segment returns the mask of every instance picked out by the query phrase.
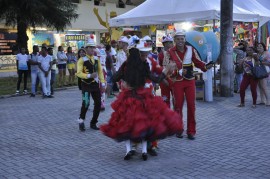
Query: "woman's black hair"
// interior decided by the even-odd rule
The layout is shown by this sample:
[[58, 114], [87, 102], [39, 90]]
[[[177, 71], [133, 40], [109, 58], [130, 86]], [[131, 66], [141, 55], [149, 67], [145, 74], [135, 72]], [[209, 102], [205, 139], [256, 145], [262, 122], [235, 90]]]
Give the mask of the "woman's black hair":
[[79, 48], [77, 55], [78, 55], [78, 59], [81, 57], [80, 54], [81, 51], [84, 51], [86, 53], [84, 49], [82, 47], [80, 50]]
[[146, 65], [141, 59], [140, 55], [140, 51], [136, 48], [133, 48], [129, 50], [129, 55], [126, 64], [126, 68], [124, 73], [125, 79], [125, 80], [129, 86], [135, 89], [144, 86], [147, 73]]
[[256, 48], [257, 48], [260, 43], [262, 46], [263, 46], [264, 51], [267, 51], [266, 46], [264, 43], [261, 42], [259, 43], [258, 42]]
[[58, 51], [61, 51], [59, 50], [63, 47], [62, 46], [58, 46]]

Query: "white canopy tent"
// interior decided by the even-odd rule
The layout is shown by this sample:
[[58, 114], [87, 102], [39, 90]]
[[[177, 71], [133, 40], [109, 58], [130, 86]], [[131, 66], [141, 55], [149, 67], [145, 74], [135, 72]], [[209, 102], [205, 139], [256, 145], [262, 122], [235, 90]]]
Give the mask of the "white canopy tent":
[[[109, 23], [111, 27], [120, 26], [133, 26], [140, 25], [163, 24], [167, 24], [175, 22], [205, 20], [220, 19], [220, 0], [155, 0], [147, 0], [137, 7], [131, 10], [126, 13], [112, 19], [111, 18]], [[262, 25], [270, 19], [270, 11], [255, 0], [234, 0], [233, 9], [233, 21], [254, 22], [261, 22], [258, 24]]]

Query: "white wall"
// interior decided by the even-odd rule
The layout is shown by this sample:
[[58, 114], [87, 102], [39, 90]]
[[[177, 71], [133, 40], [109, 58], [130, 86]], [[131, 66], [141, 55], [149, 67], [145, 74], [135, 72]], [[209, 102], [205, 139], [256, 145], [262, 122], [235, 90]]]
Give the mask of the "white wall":
[[124, 8], [117, 8], [115, 3], [105, 3], [105, 6], [96, 6], [94, 5], [94, 1], [82, 1], [78, 6], [77, 12], [79, 15], [78, 19], [74, 22], [72, 22], [72, 26], [67, 28], [68, 29], [79, 29], [84, 30], [103, 31], [107, 31], [107, 29], [101, 25], [100, 24], [96, 16], [93, 11], [93, 8], [98, 8], [99, 14], [104, 21], [106, 20], [106, 14], [105, 16], [106, 9], [109, 15], [111, 11], [114, 11], [118, 14], [116, 15], [120, 15], [134, 8], [135, 6], [126, 5], [126, 7]]
[[[93, 31], [107, 31], [107, 29], [101, 25], [100, 24], [96, 16], [93, 11], [93, 7], [98, 8], [99, 12], [99, 14], [104, 21], [105, 21], [106, 17], [105, 15], [106, 9], [109, 15], [111, 11], [115, 11], [118, 15], [120, 15], [134, 8], [135, 6], [126, 5], [126, 7], [124, 8], [118, 8], [116, 7], [117, 3], [111, 3], [107, 2], [106, 1], [105, 6], [95, 6], [93, 0], [92, 1], [88, 1], [82, 0], [80, 4], [78, 4], [78, 7], [77, 12], [79, 16], [74, 23], [74, 21], [71, 22], [72, 25], [65, 30], [67, 30], [71, 29]], [[7, 27], [4, 25], [4, 21], [0, 21], [0, 28], [3, 28], [12, 29], [12, 27]]]

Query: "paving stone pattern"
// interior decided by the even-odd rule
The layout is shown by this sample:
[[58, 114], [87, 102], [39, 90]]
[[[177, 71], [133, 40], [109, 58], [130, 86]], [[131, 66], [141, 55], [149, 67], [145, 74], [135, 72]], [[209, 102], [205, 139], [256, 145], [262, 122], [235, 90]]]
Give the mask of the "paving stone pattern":
[[[174, 136], [160, 141], [157, 158], [150, 156], [146, 162], [141, 159], [141, 149], [139, 145], [138, 154], [129, 161], [124, 161], [125, 149], [125, 143], [118, 143], [99, 132], [89, 129], [89, 120], [92, 116], [93, 104], [91, 99], [90, 109], [87, 114], [86, 126], [87, 130], [83, 133], [79, 131], [77, 121], [81, 104], [81, 94], [77, 88], [71, 88], [67, 90], [57, 91], [54, 99], [42, 99], [40, 95], [33, 98], [22, 96], [0, 99], [0, 178], [57, 178], [61, 179], [72, 178], [114, 178], [118, 179], [127, 178], [171, 178], [202, 179], [219, 178], [252, 179], [256, 178], [265, 179], [270, 179], [270, 107], [259, 106], [255, 109], [251, 108], [252, 99], [248, 90], [246, 107], [242, 108], [235, 107], [239, 102], [239, 93], [230, 98], [215, 97], [213, 102], [207, 102], [197, 101], [197, 108], [196, 115], [198, 132], [194, 141], [190, 141], [186, 137], [179, 139]], [[106, 123], [112, 111], [109, 104], [115, 99], [107, 99], [106, 110], [99, 115], [99, 124]], [[184, 113], [186, 117], [186, 107]]]

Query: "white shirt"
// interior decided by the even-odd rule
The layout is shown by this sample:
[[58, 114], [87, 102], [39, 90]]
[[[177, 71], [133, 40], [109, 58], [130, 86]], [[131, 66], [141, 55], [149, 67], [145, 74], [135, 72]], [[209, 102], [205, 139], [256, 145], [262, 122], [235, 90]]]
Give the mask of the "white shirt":
[[[57, 60], [57, 57], [54, 55], [50, 55], [52, 59], [52, 61], [55, 60]], [[53, 64], [51, 69], [54, 70], [58, 69], [57, 68], [56, 64]]]
[[67, 57], [64, 51], [58, 51], [57, 54], [58, 64], [66, 64], [67, 62], [63, 60], [66, 59], [67, 59]]
[[[40, 53], [33, 54], [33, 53], [29, 55], [28, 58], [29, 59], [30, 59], [35, 62], [37, 62], [39, 54]], [[31, 70], [39, 70], [39, 69], [38, 65], [31, 65]]]
[[20, 53], [18, 55], [17, 53], [16, 59], [18, 62], [18, 70], [28, 70], [27, 62], [28, 60], [29, 59], [27, 54], [24, 54], [24, 55]]
[[122, 49], [118, 51], [116, 58], [116, 71], [118, 71], [121, 66], [127, 59], [126, 53], [122, 50]]
[[111, 52], [109, 53], [113, 56], [116, 56], [117, 54], [116, 50], [112, 47], [111, 48]]
[[41, 64], [41, 68], [42, 66], [43, 70], [48, 71], [50, 66], [50, 62], [52, 61], [52, 57], [50, 55], [46, 55], [46, 57], [43, 57], [41, 54], [38, 58], [38, 62], [42, 63]]

